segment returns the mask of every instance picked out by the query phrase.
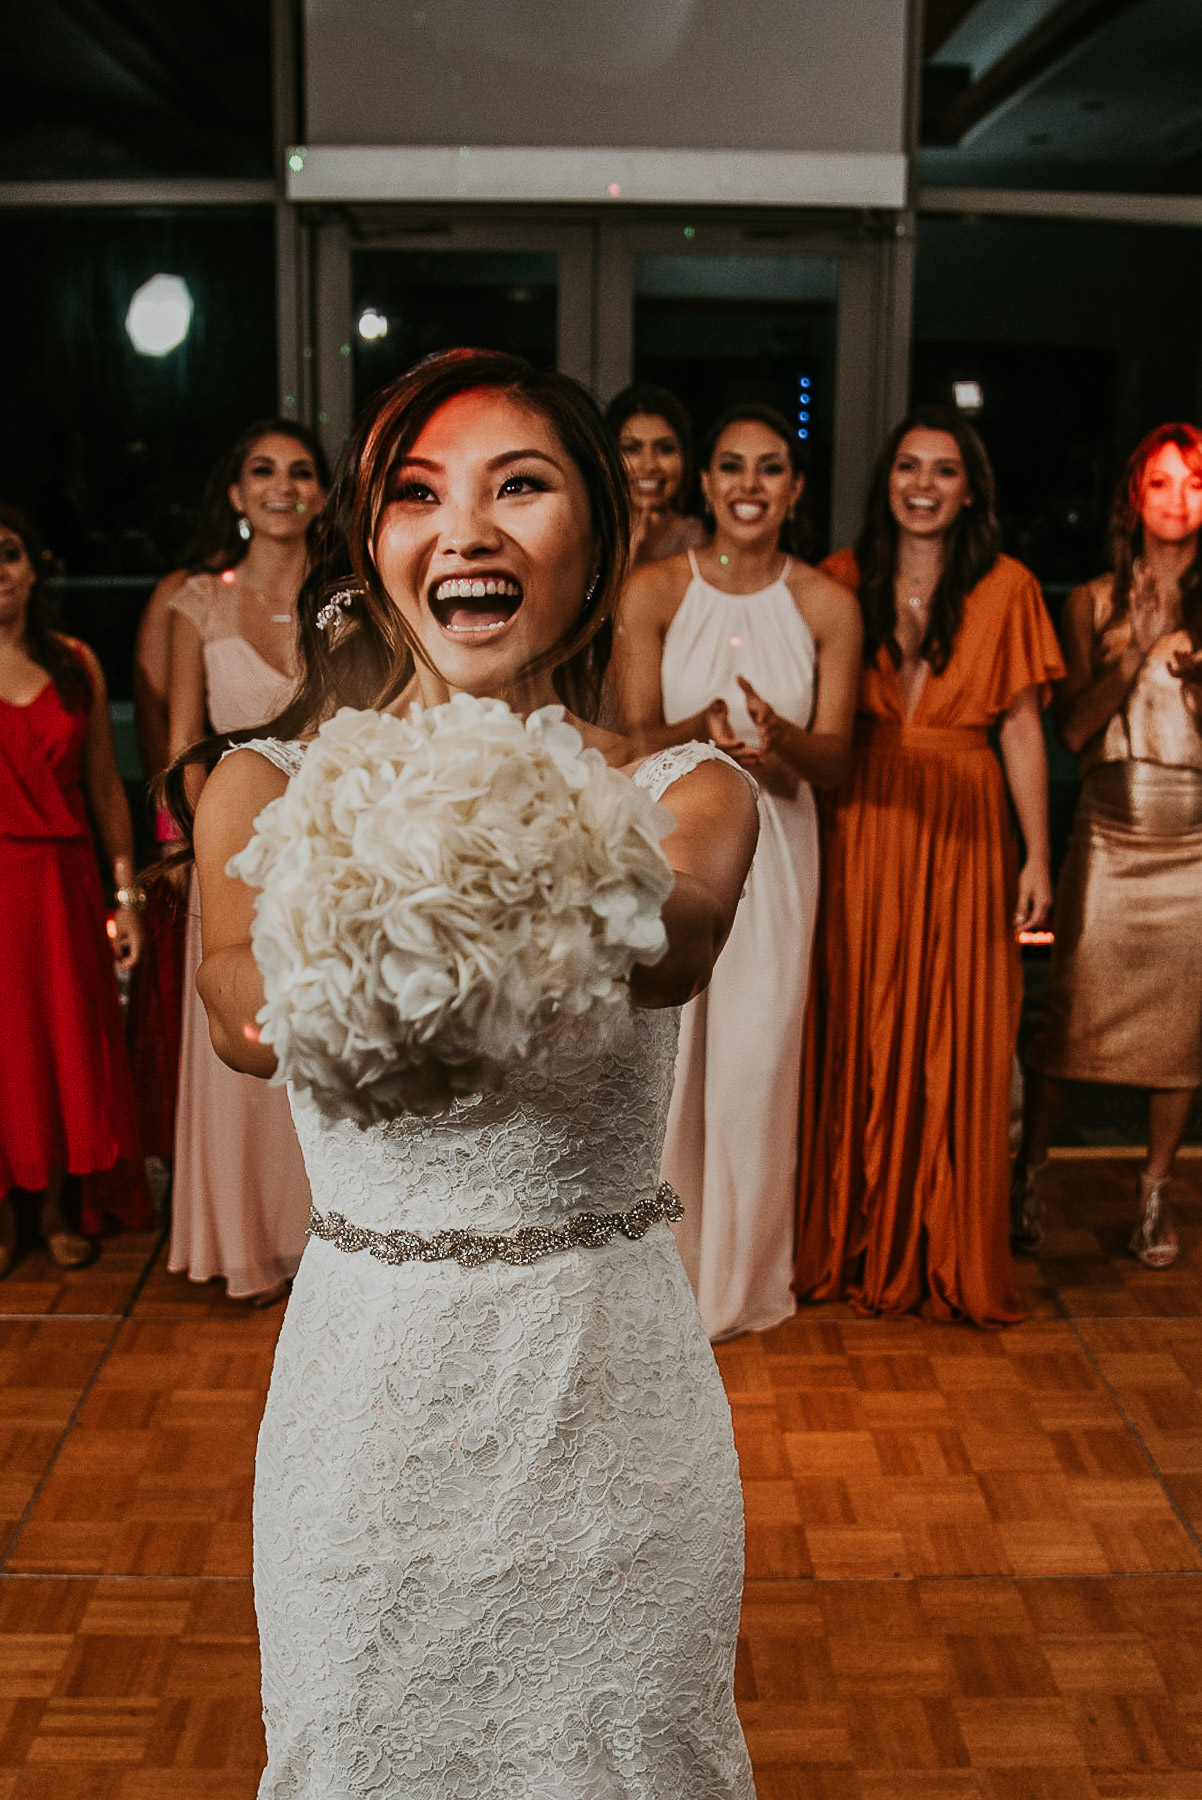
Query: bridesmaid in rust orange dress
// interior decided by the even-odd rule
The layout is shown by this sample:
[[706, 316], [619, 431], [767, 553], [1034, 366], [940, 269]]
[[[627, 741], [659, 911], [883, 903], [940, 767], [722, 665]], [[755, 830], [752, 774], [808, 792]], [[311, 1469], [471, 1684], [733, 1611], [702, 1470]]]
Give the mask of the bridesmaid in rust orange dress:
[[[1038, 926], [1050, 912], [1046, 759], [1040, 712], [1063, 667], [1035, 577], [1000, 551], [991, 468], [978, 436], [958, 412], [928, 408], [915, 413], [893, 432], [878, 463], [857, 549], [832, 556], [823, 567], [858, 592], [865, 621], [865, 660], [851, 773], [829, 811], [803, 1079], [800, 1214], [795, 1286], [800, 1299], [848, 1298], [858, 1309], [998, 1325], [1023, 1317], [1013, 1286], [1008, 1226], [1010, 1069], [1022, 992], [1015, 928]], [[1021, 871], [1007, 804], [1008, 786], [1027, 848]], [[986, 736], [998, 727], [1000, 762]]]

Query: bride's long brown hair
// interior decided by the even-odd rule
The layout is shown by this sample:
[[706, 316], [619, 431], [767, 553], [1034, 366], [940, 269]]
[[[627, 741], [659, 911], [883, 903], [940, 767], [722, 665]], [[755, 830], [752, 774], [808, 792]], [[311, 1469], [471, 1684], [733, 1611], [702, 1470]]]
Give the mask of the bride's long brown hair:
[[[179, 755], [160, 779], [160, 794], [181, 832], [181, 846], [164, 861], [168, 867], [190, 860], [193, 811], [185, 786], [186, 769], [196, 764], [210, 769], [226, 749], [254, 738], [295, 739], [304, 736], [341, 707], [384, 709], [398, 698], [415, 673], [414, 653], [399, 611], [385, 589], [376, 565], [374, 548], [390, 470], [403, 459], [432, 415], [451, 398], [474, 389], [495, 389], [544, 416], [584, 478], [597, 545], [597, 577], [569, 634], [520, 670], [519, 680], [550, 672], [563, 703], [580, 718], [596, 719], [612, 641], [612, 617], [626, 572], [630, 526], [627, 476], [596, 405], [583, 387], [565, 375], [537, 370], [518, 356], [466, 347], [431, 355], [372, 398], [358, 420], [326, 503], [312, 530], [310, 564], [297, 603], [299, 681], [293, 697], [280, 714], [257, 728], [204, 738]], [[348, 596], [332, 629], [319, 629], [317, 618], [335, 595]]]

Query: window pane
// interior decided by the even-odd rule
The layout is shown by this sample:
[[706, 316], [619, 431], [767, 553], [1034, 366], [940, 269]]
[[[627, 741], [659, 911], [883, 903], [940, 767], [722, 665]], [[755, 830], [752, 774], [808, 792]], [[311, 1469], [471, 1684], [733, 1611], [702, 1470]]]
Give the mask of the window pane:
[[712, 423], [730, 406], [752, 400], [780, 410], [809, 452], [808, 514], [814, 528], [816, 554], [828, 548], [832, 436], [837, 267], [833, 260], [795, 255], [685, 255], [642, 253], [635, 258], [634, 360], [636, 380], [656, 382], [677, 393], [692, 416], [700, 447]]
[[[0, 389], [5, 395], [6, 430], [0, 436], [0, 497], [25, 508], [38, 523], [67, 576], [67, 622], [100, 651], [117, 697], [129, 693], [132, 635], [138, 611], [155, 576], [177, 564], [192, 532], [206, 477], [218, 455], [249, 422], [276, 412], [273, 225], [270, 210], [135, 213], [89, 210], [9, 213], [4, 220], [5, 262], [11, 278], [0, 284]], [[125, 327], [134, 292], [158, 273], [182, 277], [193, 302], [191, 321], [182, 343], [162, 356], [138, 354]]]
[[356, 252], [353, 261], [353, 329], [354, 387], [356, 408], [376, 389], [434, 351], [459, 346], [492, 348], [520, 354], [542, 369], [555, 367], [557, 344], [557, 258], [553, 252], [415, 252], [382, 249]]

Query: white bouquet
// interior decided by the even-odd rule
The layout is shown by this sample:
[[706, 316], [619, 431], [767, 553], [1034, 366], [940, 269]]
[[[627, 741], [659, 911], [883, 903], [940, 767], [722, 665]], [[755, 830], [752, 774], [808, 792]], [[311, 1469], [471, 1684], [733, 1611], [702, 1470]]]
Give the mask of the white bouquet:
[[627, 979], [635, 963], [657, 962], [667, 947], [661, 912], [674, 880], [658, 842], [672, 827], [672, 815], [588, 749], [556, 705], [522, 720], [501, 701], [460, 696], [408, 718], [344, 709], [324, 725], [284, 794], [263, 809], [248, 846], [230, 861], [229, 872], [258, 889], [251, 944], [265, 984], [259, 1035], [278, 1055], [277, 1080], [309, 1092], [325, 1113], [369, 1122], [401, 1112], [438, 1112], [458, 1095], [494, 1089], [514, 1063], [542, 1065], [583, 1040], [600, 1053], [620, 1047], [630, 1030]]

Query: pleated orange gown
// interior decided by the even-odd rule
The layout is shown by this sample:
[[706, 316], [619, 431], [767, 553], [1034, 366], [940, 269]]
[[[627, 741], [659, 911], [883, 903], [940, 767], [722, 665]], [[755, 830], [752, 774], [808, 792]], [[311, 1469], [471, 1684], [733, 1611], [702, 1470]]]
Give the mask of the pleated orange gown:
[[[1010, 1068], [1021, 1001], [1021, 970], [1012, 928], [1018, 857], [1002, 769], [986, 733], [1026, 687], [1047, 688], [1064, 670], [1036, 579], [1019, 563], [1003, 556], [968, 597], [947, 669], [930, 674], [907, 721], [898, 675], [884, 648], [862, 678], [852, 768], [825, 817], [823, 877], [803, 1067], [799, 1225], [794, 1289], [801, 1299], [845, 1298], [865, 1313], [908, 1313], [1000, 1326], [1023, 1317], [1014, 1289], [1008, 1237], [1008, 1139]], [[841, 551], [822, 566], [850, 588], [859, 582], [853, 554]]]

